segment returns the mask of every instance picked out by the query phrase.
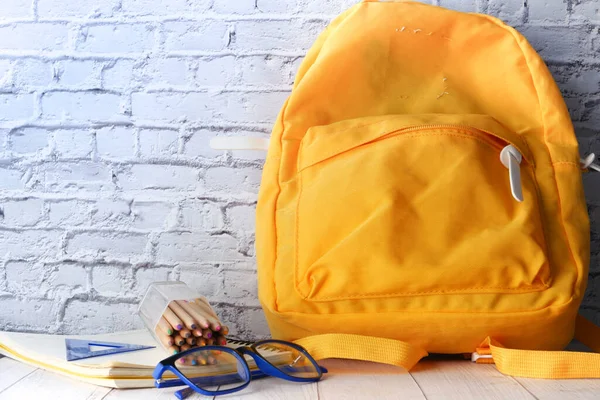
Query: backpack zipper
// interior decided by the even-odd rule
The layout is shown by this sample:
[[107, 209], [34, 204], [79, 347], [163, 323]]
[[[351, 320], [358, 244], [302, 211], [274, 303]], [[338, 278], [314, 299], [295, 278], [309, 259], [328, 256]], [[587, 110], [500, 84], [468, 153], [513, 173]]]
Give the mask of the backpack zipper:
[[[500, 157], [500, 161], [508, 170], [509, 181], [511, 189], [511, 194], [516, 201], [520, 202], [524, 201], [522, 187], [521, 170], [520, 165], [524, 158], [519, 150], [513, 145], [505, 139], [490, 132], [462, 125], [438, 125], [422, 125], [398, 130], [382, 137], [378, 140], [382, 140], [389, 136], [401, 133], [408, 133], [422, 130], [439, 129], [449, 129], [460, 130], [477, 134], [479, 137], [483, 133], [509, 144], [501, 148]], [[497, 147], [497, 146], [487, 138], [487, 142]], [[595, 164], [591, 164], [590, 168], [594, 168]], [[600, 171], [599, 165], [597, 170]]]

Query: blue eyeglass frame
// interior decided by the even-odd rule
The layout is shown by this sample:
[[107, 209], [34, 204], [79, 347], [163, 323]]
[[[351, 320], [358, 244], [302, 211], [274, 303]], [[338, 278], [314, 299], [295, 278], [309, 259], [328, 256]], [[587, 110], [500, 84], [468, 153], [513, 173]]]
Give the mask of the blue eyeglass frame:
[[[250, 346], [242, 346], [235, 348], [224, 346], [208, 346], [193, 348], [171, 356], [159, 362], [153, 372], [156, 388], [163, 388], [187, 385], [189, 387], [178, 391], [174, 394], [179, 400], [183, 400], [194, 392], [207, 396], [215, 396], [228, 394], [240, 391], [246, 388], [253, 379], [258, 379], [270, 376], [294, 382], [307, 383], [318, 382], [328, 370], [318, 364], [306, 349], [294, 343], [273, 339], [268, 339], [254, 343]], [[212, 350], [226, 352], [234, 356], [239, 363], [243, 367], [247, 381], [236, 388], [212, 391], [203, 389], [196, 384], [205, 382], [205, 385], [212, 386], [230, 383], [232, 378], [239, 374], [207, 376], [195, 378], [189, 378], [179, 371], [175, 364], [178, 359], [199, 351], [208, 351]], [[319, 374], [318, 377], [308, 378], [297, 377], [285, 373], [268, 361], [256, 351], [256, 347], [264, 344], [279, 344], [291, 347], [302, 353], [310, 361], [314, 364]], [[244, 358], [246, 354], [253, 358], [259, 370], [251, 371], [247, 362]], [[167, 370], [176, 375], [179, 379], [169, 379], [163, 382], [162, 376]]]

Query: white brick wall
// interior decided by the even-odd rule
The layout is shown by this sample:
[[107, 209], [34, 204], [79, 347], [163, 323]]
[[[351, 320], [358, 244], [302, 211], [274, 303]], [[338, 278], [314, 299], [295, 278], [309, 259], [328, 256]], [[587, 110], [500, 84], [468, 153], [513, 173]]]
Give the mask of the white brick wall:
[[[221, 153], [207, 147], [211, 137], [233, 135], [268, 135], [305, 52], [331, 18], [358, 0], [1, 0], [0, 5], [0, 329], [60, 332], [93, 332], [141, 326], [133, 312], [147, 285], [154, 280], [182, 279], [209, 297], [239, 336], [265, 336], [268, 332], [257, 301], [253, 245], [254, 213], [264, 154], [260, 153]], [[600, 77], [599, 0], [430, 0], [434, 4], [460, 10], [493, 13], [518, 27], [544, 56], [563, 90], [585, 151], [599, 151]], [[600, 276], [600, 174], [585, 177], [593, 223], [593, 272], [585, 307], [588, 312], [599, 314]]]

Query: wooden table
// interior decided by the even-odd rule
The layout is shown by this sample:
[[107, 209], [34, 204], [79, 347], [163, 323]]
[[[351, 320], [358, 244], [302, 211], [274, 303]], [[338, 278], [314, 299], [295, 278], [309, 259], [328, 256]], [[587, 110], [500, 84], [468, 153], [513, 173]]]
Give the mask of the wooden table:
[[[372, 399], [427, 400], [448, 399], [473, 400], [496, 399], [554, 399], [558, 400], [581, 399], [600, 400], [600, 380], [567, 380], [559, 381], [526, 379], [507, 377], [498, 372], [493, 365], [480, 365], [465, 361], [424, 361], [409, 373], [394, 367], [363, 362], [336, 360], [327, 360], [321, 363], [331, 371], [319, 384], [296, 384], [270, 378], [254, 381], [243, 391], [232, 395], [216, 397], [220, 399], [266, 400], [291, 400]], [[154, 389], [120, 390], [100, 387], [84, 383], [23, 364], [7, 358], [0, 358], [0, 400], [60, 399], [65, 400], [174, 400], [173, 389]], [[208, 399], [197, 394], [189, 399]]]

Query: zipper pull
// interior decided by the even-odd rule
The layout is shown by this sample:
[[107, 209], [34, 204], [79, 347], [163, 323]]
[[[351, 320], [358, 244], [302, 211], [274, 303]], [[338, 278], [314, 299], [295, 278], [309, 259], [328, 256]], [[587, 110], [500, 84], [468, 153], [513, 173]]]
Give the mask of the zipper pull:
[[509, 171], [509, 177], [512, 196], [519, 202], [523, 201], [522, 185], [521, 178], [520, 164], [522, 160], [522, 156], [518, 149], [511, 145], [504, 147], [500, 155], [500, 159], [502, 163]]
[[600, 167], [599, 165], [594, 163], [596, 157], [594, 153], [590, 153], [590, 154], [580, 160], [581, 162], [581, 168], [584, 170], [590, 169], [595, 171], [599, 171], [600, 173]]

